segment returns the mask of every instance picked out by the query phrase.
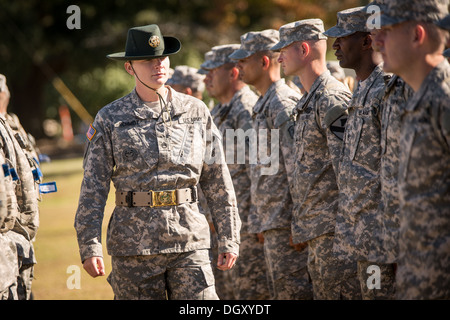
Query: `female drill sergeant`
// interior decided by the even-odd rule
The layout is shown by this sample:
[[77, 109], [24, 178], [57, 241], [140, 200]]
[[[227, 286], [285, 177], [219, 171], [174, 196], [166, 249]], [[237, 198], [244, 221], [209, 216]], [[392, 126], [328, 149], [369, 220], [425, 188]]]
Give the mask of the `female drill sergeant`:
[[112, 271], [108, 278], [116, 299], [217, 299], [209, 255], [210, 241], [209, 226], [205, 216], [200, 213], [197, 204], [196, 185], [200, 184], [210, 206], [219, 239], [218, 269], [228, 270], [235, 264], [239, 249], [240, 222], [233, 185], [223, 153], [218, 131], [205, 104], [196, 98], [177, 92], [165, 84], [169, 76], [169, 55], [177, 53], [182, 46], [177, 38], [162, 36], [157, 24], [128, 29], [126, 51], [108, 55], [110, 59], [125, 61], [125, 70], [135, 78], [136, 86], [131, 93], [101, 108], [87, 133], [88, 143], [83, 164], [84, 174], [75, 224], [83, 267], [93, 277], [105, 274], [102, 255], [101, 230], [104, 208], [112, 181], [115, 187], [116, 205], [108, 226], [107, 237], [107, 249], [112, 258]]

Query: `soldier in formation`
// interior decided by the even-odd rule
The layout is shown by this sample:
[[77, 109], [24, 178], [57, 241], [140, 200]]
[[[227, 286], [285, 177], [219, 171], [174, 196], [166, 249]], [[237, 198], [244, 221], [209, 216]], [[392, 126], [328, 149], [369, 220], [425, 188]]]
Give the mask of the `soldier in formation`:
[[197, 205], [197, 185], [199, 184], [206, 198], [218, 237], [218, 251], [217, 268], [227, 271], [234, 266], [239, 250], [241, 221], [238, 213], [233, 184], [224, 156], [220, 135], [206, 106], [202, 101], [192, 96], [180, 93], [165, 85], [169, 76], [170, 61], [169, 56], [177, 53], [181, 47], [180, 41], [173, 37], [163, 36], [157, 24], [132, 28], [128, 32], [125, 52], [107, 55], [111, 59], [123, 61], [125, 70], [135, 78], [136, 86], [131, 93], [107, 105], [99, 111], [87, 134], [89, 142], [83, 164], [84, 172], [75, 224], [83, 267], [93, 277], [105, 275], [101, 239], [101, 228], [105, 205], [112, 180], [115, 188], [116, 206], [109, 224], [107, 238], [107, 249], [112, 258], [112, 271], [108, 278], [116, 299], [218, 299], [209, 257], [210, 241], [209, 223]]
[[40, 198], [39, 185], [42, 180], [42, 176], [39, 166], [39, 157], [32, 138], [26, 133], [16, 115], [6, 113], [10, 97], [5, 75], [0, 75], [0, 161], [2, 165], [0, 206], [1, 211], [0, 226], [1, 237], [0, 242], [0, 295], [1, 299], [18, 300], [28, 300], [32, 298], [32, 284], [36, 259], [33, 245], [39, 226], [39, 217], [38, 202]]

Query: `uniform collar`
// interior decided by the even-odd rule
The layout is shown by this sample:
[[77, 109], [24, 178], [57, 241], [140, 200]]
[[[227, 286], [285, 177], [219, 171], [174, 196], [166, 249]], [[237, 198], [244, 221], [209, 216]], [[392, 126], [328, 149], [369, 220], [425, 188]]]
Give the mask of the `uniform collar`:
[[[167, 97], [167, 106], [170, 111], [172, 117], [187, 112], [192, 103], [183, 101], [181, 94], [174, 90], [169, 86], [165, 86], [169, 91]], [[156, 119], [161, 115], [153, 111], [147, 106], [145, 104], [139, 96], [134, 88], [130, 95], [132, 100], [133, 110], [134, 115], [140, 119], [149, 119], [151, 118]]]
[[436, 88], [441, 86], [443, 81], [450, 76], [450, 66], [448, 61], [445, 59], [431, 70], [425, 78], [420, 87], [418, 91], [414, 93], [412, 97], [408, 101], [406, 105], [406, 111], [414, 111], [419, 106], [423, 96], [432, 88]]
[[253, 109], [253, 113], [259, 113], [263, 110], [266, 103], [272, 96], [276, 91], [277, 88], [285, 84], [285, 80], [286, 79], [282, 78], [271, 84], [264, 96], [260, 96], [258, 100]]

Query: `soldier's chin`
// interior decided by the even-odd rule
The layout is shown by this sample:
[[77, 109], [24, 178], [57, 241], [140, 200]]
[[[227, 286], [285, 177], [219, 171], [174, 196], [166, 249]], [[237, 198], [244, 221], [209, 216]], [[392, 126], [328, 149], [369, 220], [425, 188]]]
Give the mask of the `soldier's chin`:
[[383, 66], [383, 71], [389, 73], [395, 73], [391, 66], [388, 62], [384, 61]]

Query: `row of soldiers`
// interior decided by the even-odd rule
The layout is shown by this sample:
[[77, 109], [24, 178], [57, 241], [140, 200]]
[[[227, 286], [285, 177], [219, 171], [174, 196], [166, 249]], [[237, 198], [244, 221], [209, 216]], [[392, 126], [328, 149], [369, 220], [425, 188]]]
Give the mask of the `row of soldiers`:
[[39, 154], [34, 138], [23, 129], [17, 116], [7, 112], [10, 96], [5, 75], [0, 75], [1, 86], [0, 91], [0, 161], [3, 170], [0, 170], [0, 300], [28, 300], [32, 298], [31, 288], [33, 279], [33, 272], [36, 261], [33, 244], [39, 227], [39, 210], [38, 203], [41, 197], [39, 187], [43, 178], [40, 168]]
[[[226, 129], [265, 129], [270, 139], [279, 139], [279, 163], [276, 172], [261, 174], [269, 165], [227, 161], [234, 186], [242, 224], [239, 260], [231, 271], [215, 273], [217, 293], [224, 299], [450, 299], [450, 180], [450, 153], [449, 64], [442, 56], [449, 30], [448, 1], [437, 0], [415, 1], [376, 1], [365, 7], [352, 8], [337, 13], [337, 25], [325, 31], [321, 19], [307, 19], [286, 24], [278, 30], [271, 29], [243, 34], [240, 43], [212, 47], [198, 71], [188, 66], [178, 66], [168, 83], [175, 89], [201, 98], [204, 83], [208, 94], [219, 102], [210, 110], [215, 123], [225, 138]], [[327, 38], [335, 38], [333, 49], [341, 67], [355, 70], [357, 84], [354, 90], [351, 82], [333, 76], [326, 65]], [[412, 35], [422, 39], [415, 42], [414, 52], [399, 54], [404, 48], [399, 40], [394, 46], [388, 33], [409, 23], [420, 25]], [[381, 28], [369, 29], [370, 9], [375, 4], [381, 11]], [[287, 84], [281, 76], [281, 68], [286, 76], [298, 77], [300, 92]], [[423, 59], [433, 57], [438, 62], [421, 74], [419, 70]], [[415, 65], [417, 73], [409, 74]], [[278, 135], [271, 137], [274, 128]]]

